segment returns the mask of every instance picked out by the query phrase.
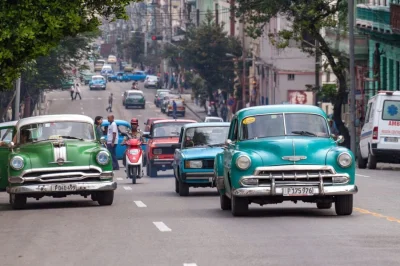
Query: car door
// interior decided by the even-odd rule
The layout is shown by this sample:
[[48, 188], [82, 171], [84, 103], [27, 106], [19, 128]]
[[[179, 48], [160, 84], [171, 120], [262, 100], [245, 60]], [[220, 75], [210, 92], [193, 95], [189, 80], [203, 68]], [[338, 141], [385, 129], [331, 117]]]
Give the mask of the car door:
[[239, 126], [237, 117], [235, 117], [232, 122], [231, 125], [228, 136], [228, 139], [232, 142], [226, 146], [224, 150], [224, 163], [223, 161], [224, 167], [224, 179], [225, 183], [226, 191], [230, 193], [230, 186], [226, 186], [231, 183], [228, 177], [230, 175], [230, 171], [232, 162], [232, 158], [235, 151], [236, 142], [238, 138], [238, 130]]
[[373, 122], [373, 101], [369, 102], [371, 103], [368, 103], [366, 116], [365, 117], [365, 122], [362, 129], [360, 139], [360, 149], [361, 155], [364, 159], [368, 157], [369, 149], [368, 150], [369, 143], [372, 138]]
[[174, 155], [174, 159], [173, 166], [175, 172], [176, 170], [176, 168], [180, 165], [182, 158], [182, 154], [181, 156], [182, 150], [182, 145], [184, 139], [185, 133], [185, 131], [183, 127], [182, 126], [180, 133], [179, 140], [178, 144], [179, 142], [181, 145], [181, 147], [179, 149], [175, 149]]
[[118, 160], [122, 160], [124, 156], [126, 149], [126, 145], [122, 145], [124, 138], [126, 135], [130, 130], [131, 129], [130, 126], [123, 124], [117, 124], [119, 136], [118, 139], [118, 144], [116, 150], [116, 152]]
[[[5, 190], [8, 185], [8, 157], [10, 153], [11, 152], [9, 147], [7, 146], [0, 146], [0, 191]], [[10, 143], [12, 140], [14, 129], [13, 127], [2, 127], [4, 128], [0, 128], [0, 140], [5, 142], [6, 143]]]

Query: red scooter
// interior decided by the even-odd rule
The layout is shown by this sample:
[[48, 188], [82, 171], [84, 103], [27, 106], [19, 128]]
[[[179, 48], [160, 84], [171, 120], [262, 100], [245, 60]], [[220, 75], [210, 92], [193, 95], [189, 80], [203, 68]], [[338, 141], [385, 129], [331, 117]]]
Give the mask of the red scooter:
[[127, 178], [133, 179], [132, 180], [132, 184], [136, 184], [136, 179], [139, 179], [143, 177], [143, 151], [141, 147], [142, 144], [140, 140], [132, 138], [132, 139], [127, 140], [125, 144], [127, 147], [125, 154], [125, 160], [123, 160], [126, 170]]

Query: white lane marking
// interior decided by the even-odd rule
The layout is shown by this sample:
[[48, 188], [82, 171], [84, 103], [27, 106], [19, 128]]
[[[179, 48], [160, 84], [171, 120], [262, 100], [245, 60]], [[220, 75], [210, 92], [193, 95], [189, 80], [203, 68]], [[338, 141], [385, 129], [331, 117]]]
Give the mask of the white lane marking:
[[81, 110], [83, 110], [83, 107], [81, 107]]
[[143, 208], [148, 206], [146, 205], [141, 201], [134, 201], [134, 203], [138, 206], [136, 207]]
[[60, 100], [65, 100], [65, 98], [60, 98]]
[[128, 186], [127, 186], [122, 187], [126, 190], [132, 190], [132, 188]]
[[143, 116], [139, 114], [136, 116], [140, 117]]
[[102, 98], [97, 98], [98, 100], [102, 100]]
[[84, 112], [81, 113], [84, 115]]
[[359, 174], [356, 174], [356, 176], [365, 177], [371, 177], [369, 176]]
[[59, 99], [56, 98], [55, 99], [51, 99], [55, 101]]
[[118, 181], [122, 181], [124, 179], [119, 177], [117, 179]]
[[195, 263], [184, 263], [183, 266], [197, 266], [197, 264]]
[[164, 232], [168, 232], [173, 231], [162, 222], [153, 222], [153, 224], [160, 230], [158, 231]]

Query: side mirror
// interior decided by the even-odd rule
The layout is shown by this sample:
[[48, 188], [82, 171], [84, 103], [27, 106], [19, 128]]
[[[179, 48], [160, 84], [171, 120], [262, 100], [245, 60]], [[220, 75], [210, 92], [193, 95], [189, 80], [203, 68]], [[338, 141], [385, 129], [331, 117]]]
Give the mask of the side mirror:
[[225, 141], [226, 146], [227, 145], [228, 145], [232, 144], [232, 140], [228, 139]]
[[337, 137], [335, 142], [339, 144], [342, 144], [344, 141], [344, 137], [341, 135], [337, 136]]
[[12, 149], [13, 149], [15, 145], [14, 142], [10, 142], [8, 145], [9, 148]]
[[176, 144], [172, 144], [172, 148], [176, 149], [180, 149], [181, 147], [181, 143], [174, 143]]

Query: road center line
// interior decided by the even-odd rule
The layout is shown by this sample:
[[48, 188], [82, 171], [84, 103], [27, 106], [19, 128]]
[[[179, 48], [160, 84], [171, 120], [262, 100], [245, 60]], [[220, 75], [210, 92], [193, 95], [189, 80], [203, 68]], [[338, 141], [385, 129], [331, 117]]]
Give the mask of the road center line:
[[137, 207], [141, 208], [148, 207], [141, 201], [134, 201], [134, 202], [137, 206]]
[[160, 230], [158, 231], [164, 232], [168, 232], [173, 231], [162, 222], [153, 222], [153, 224]]
[[359, 174], [355, 174], [356, 176], [365, 177], [371, 177], [369, 176]]
[[197, 266], [197, 264], [195, 263], [184, 263], [183, 266]]
[[132, 190], [132, 188], [128, 186], [127, 186], [122, 187], [126, 190]]
[[117, 179], [118, 181], [122, 181], [124, 179], [119, 177]]
[[387, 216], [382, 214], [369, 211], [365, 209], [357, 208], [356, 207], [352, 209], [360, 213], [365, 214], [371, 215], [378, 218], [383, 218], [387, 220], [388, 221], [392, 222], [396, 222], [400, 224], [400, 219], [393, 217]]

